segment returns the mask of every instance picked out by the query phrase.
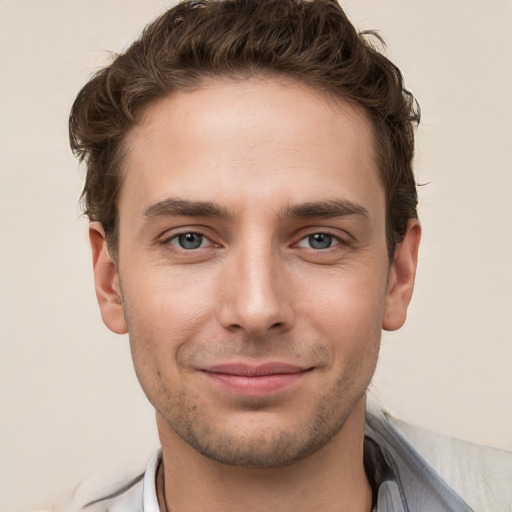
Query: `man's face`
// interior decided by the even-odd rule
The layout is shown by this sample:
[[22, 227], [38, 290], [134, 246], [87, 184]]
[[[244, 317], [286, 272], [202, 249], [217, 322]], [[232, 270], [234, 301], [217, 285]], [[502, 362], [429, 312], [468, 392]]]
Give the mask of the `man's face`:
[[113, 279], [114, 290], [119, 282], [124, 318], [116, 322], [104, 311], [105, 322], [119, 332], [125, 317], [136, 371], [145, 392], [158, 412], [160, 428], [177, 435], [204, 455], [229, 464], [278, 467], [302, 459], [334, 439], [363, 397], [374, 371], [391, 288], [388, 284], [389, 265], [385, 237], [385, 198], [376, 167], [371, 126], [362, 112], [342, 101], [334, 101], [288, 81], [250, 80], [236, 83], [218, 80], [194, 92], [178, 92], [149, 106], [140, 124], [128, 134], [124, 181], [119, 200], [119, 275]]

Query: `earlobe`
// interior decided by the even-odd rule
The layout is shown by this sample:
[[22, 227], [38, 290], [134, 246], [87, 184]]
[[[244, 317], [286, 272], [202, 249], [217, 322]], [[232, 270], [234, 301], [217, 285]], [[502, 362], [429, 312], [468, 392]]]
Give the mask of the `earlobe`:
[[110, 330], [118, 334], [126, 334], [127, 328], [125, 319], [118, 273], [116, 266], [109, 252], [106, 244], [105, 235], [102, 225], [98, 222], [91, 222], [89, 229], [89, 236], [93, 259], [93, 266], [96, 294], [103, 321]]
[[396, 248], [393, 261], [389, 273], [388, 286], [386, 296], [382, 327], [385, 330], [391, 331], [399, 329], [404, 324], [407, 315], [407, 311], [413, 292], [417, 265], [418, 251], [421, 235], [421, 227], [417, 219], [410, 219], [405, 235], [402, 241]]

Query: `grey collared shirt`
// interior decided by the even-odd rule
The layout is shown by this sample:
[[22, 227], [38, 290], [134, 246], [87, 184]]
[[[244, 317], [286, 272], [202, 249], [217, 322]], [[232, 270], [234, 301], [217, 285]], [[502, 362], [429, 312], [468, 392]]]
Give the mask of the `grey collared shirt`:
[[[368, 412], [366, 424], [365, 453], [365, 468], [374, 492], [374, 512], [472, 512], [470, 507], [463, 501], [419, 454], [413, 447], [388, 420], [383, 413]], [[161, 461], [161, 449], [158, 449], [151, 459], [144, 473], [129, 481], [119, 483], [111, 492], [91, 500], [81, 500], [81, 505], [77, 504], [72, 510], [79, 510], [90, 512], [160, 512], [156, 490], [156, 476], [158, 467]]]

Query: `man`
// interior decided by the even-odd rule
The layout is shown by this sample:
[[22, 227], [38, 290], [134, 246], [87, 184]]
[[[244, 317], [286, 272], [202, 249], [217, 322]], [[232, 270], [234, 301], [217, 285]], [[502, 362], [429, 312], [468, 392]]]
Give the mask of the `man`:
[[399, 70], [354, 29], [337, 3], [331, 0], [227, 0], [181, 3], [157, 19], [130, 48], [97, 75], [79, 92], [70, 116], [71, 145], [76, 155], [88, 165], [83, 198], [89, 219], [97, 295], [104, 323], [115, 333], [128, 333], [137, 377], [155, 409], [161, 446], [143, 475], [134, 480], [117, 482], [97, 493], [78, 492], [75, 508], [93, 511], [315, 511], [467, 510], [481, 498], [460, 495], [422, 458], [384, 414], [366, 410], [366, 392], [377, 362], [381, 331], [401, 328], [412, 293], [421, 231], [416, 212], [417, 197], [412, 169], [413, 127], [419, 120], [419, 108], [404, 86]]

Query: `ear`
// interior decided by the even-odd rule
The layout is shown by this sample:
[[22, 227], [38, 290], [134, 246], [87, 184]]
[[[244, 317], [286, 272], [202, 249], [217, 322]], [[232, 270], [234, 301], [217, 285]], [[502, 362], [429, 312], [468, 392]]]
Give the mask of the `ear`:
[[93, 259], [93, 266], [96, 294], [100, 309], [103, 321], [110, 330], [118, 334], [125, 334], [127, 329], [122, 302], [122, 297], [119, 282], [118, 272], [115, 264], [108, 251], [105, 238], [105, 234], [101, 223], [97, 222], [91, 222], [89, 229], [89, 236]]
[[410, 219], [405, 235], [402, 241], [396, 248], [392, 264], [389, 271], [388, 286], [386, 296], [382, 327], [386, 330], [391, 331], [399, 329], [404, 324], [407, 314], [407, 309], [411, 299], [413, 291], [418, 257], [418, 251], [421, 235], [421, 227], [417, 219]]

